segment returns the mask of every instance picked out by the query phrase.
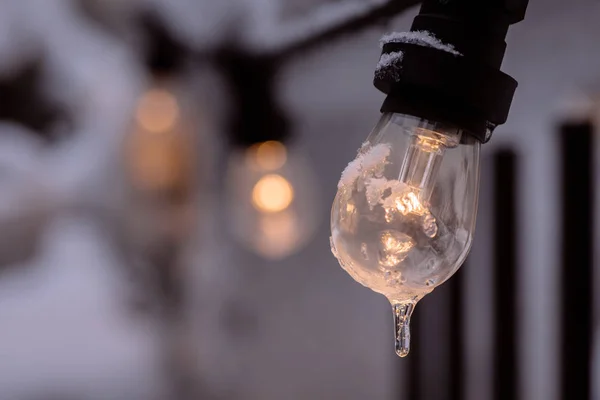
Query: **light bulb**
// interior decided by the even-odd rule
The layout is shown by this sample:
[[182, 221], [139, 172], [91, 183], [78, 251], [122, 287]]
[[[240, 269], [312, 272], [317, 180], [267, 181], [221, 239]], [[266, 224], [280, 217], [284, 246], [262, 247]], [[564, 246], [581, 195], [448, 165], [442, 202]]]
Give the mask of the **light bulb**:
[[314, 180], [307, 162], [299, 155], [294, 152], [290, 152], [284, 144], [278, 141], [266, 141], [255, 144], [248, 148], [236, 151], [231, 155], [228, 180], [229, 203], [227, 212], [233, 233], [243, 246], [265, 258], [275, 260], [284, 258], [301, 248], [313, 234], [316, 226]]
[[257, 210], [266, 214], [280, 212], [286, 210], [291, 204], [293, 200], [293, 195], [294, 191], [292, 186], [289, 181], [282, 176], [277, 174], [270, 174], [261, 178], [255, 185], [253, 189], [252, 196], [253, 204]]
[[148, 132], [157, 134], [166, 133], [173, 129], [179, 120], [180, 108], [178, 102], [173, 93], [162, 88], [153, 88], [144, 93], [139, 100], [136, 111], [136, 119], [140, 127]]
[[128, 199], [127, 224], [131, 237], [146, 249], [154, 248], [165, 242], [181, 242], [194, 228], [198, 211], [197, 186], [203, 183], [204, 178], [197, 151], [199, 140], [197, 130], [200, 125], [192, 111], [189, 96], [176, 79], [153, 79], [147, 90], [139, 96], [133, 116], [131, 132], [126, 137], [124, 158], [128, 181]]
[[332, 209], [331, 222], [331, 246], [342, 267], [358, 282], [387, 297], [393, 306], [395, 323], [396, 353], [402, 357], [408, 354], [410, 347], [410, 317], [417, 302], [456, 272], [466, 258], [470, 248], [474, 231], [478, 196], [480, 143], [474, 138], [451, 126], [401, 114], [385, 113], [360, 150], [357, 157], [343, 172]]

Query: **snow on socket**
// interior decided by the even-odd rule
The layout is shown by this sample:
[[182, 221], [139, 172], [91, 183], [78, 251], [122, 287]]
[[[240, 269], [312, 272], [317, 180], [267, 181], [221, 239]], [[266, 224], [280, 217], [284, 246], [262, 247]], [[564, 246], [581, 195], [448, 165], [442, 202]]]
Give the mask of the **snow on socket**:
[[380, 59], [377, 65], [375, 72], [375, 76], [378, 78], [386, 78], [390, 77], [395, 80], [398, 81], [400, 78], [401, 63], [404, 55], [404, 53], [399, 51], [397, 52], [385, 53], [381, 55]]
[[458, 52], [453, 45], [444, 43], [433, 34], [427, 31], [413, 31], [409, 32], [396, 32], [385, 35], [380, 39], [380, 45], [382, 48], [385, 44], [392, 43], [403, 43], [419, 45], [420, 46], [434, 48], [458, 56], [462, 56], [462, 53]]

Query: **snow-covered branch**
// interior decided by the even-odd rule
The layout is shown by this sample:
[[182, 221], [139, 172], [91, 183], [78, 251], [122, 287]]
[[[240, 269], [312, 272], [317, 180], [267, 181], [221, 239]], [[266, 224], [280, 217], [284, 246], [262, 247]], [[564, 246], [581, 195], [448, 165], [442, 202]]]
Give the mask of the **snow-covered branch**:
[[250, 34], [245, 36], [247, 44], [254, 49], [283, 57], [292, 55], [320, 44], [357, 31], [390, 19], [419, 2], [415, 0], [354, 0], [322, 5], [303, 19], [279, 25], [273, 23], [269, 26], [262, 20], [262, 26]]

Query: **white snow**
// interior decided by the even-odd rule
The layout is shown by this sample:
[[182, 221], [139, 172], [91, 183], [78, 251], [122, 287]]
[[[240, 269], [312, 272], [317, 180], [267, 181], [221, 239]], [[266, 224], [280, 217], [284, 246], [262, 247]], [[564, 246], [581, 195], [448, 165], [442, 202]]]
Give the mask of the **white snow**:
[[365, 144], [363, 144], [361, 150], [355, 159], [349, 163], [342, 173], [341, 179], [338, 184], [338, 189], [351, 186], [359, 177], [369, 173], [375, 176], [378, 172], [382, 172], [383, 168], [386, 164], [386, 160], [392, 150], [388, 144], [379, 144], [369, 148], [364, 152]]
[[437, 38], [431, 32], [425, 31], [414, 31], [410, 32], [396, 32], [389, 34], [383, 36], [380, 41], [380, 45], [382, 48], [385, 44], [392, 43], [405, 43], [434, 48], [443, 51], [447, 52], [456, 56], [462, 56], [462, 54], [456, 50], [452, 44], [446, 44]]
[[401, 62], [403, 58], [404, 53], [400, 51], [397, 52], [385, 53], [381, 55], [380, 59], [376, 67], [375, 73], [376, 77], [383, 78], [390, 77], [396, 80], [400, 79]]
[[352, 161], [347, 166], [342, 173], [340, 180], [338, 184], [338, 189], [341, 189], [345, 187], [351, 186], [361, 175], [361, 163], [360, 158], [357, 158]]
[[[136, 0], [142, 3], [146, 3], [146, 7], [155, 9], [167, 22], [172, 33], [179, 39], [199, 51], [208, 50], [220, 44], [221, 40], [233, 31], [244, 37], [246, 33], [244, 29], [244, 17], [251, 16], [255, 11], [268, 13], [266, 1], [263, 1], [252, 9], [247, 7], [242, 0], [224, 0], [220, 1], [208, 0]], [[120, 1], [127, 4], [133, 1]]]
[[389, 181], [385, 178], [371, 178], [366, 184], [366, 198], [371, 210], [380, 202], [383, 193], [387, 187]]
[[398, 60], [402, 60], [403, 56], [403, 52], [392, 52], [390, 53], [386, 53], [382, 54], [382, 55], [379, 62], [377, 66], [377, 70], [382, 68], [387, 67], [393, 64]]
[[4, 323], [0, 335], [0, 354], [3, 360], [11, 360], [0, 366], [0, 385], [3, 399], [40, 398], [41, 394], [54, 391], [64, 393], [64, 397], [83, 396], [88, 399], [100, 399], [95, 394], [103, 393], [104, 398], [148, 399], [153, 392], [162, 392], [162, 382], [160, 378], [160, 350], [156, 328], [151, 322], [126, 318], [123, 312], [123, 303], [127, 287], [120, 277], [117, 256], [103, 232], [88, 219], [67, 217], [55, 220], [44, 234], [38, 258], [18, 267], [0, 281], [0, 317]]
[[[385, 178], [372, 178], [366, 184], [366, 196], [371, 210], [375, 205], [380, 204], [385, 208], [393, 208], [395, 199], [397, 198], [397, 194], [405, 192], [408, 187], [407, 185], [397, 180], [389, 180]], [[390, 189], [390, 194], [384, 197], [385, 193]]]
[[391, 189], [391, 194], [385, 198], [381, 197], [380, 202], [383, 208], [388, 209], [396, 209], [396, 200], [402, 197], [406, 193], [409, 186], [401, 182], [396, 180], [397, 181], [390, 181], [387, 187]]

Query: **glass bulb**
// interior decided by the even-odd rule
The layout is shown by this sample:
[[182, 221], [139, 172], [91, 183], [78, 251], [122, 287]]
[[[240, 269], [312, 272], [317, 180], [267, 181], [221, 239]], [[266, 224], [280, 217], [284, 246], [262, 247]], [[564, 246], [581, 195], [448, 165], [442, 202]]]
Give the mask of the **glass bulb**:
[[202, 147], [199, 129], [203, 124], [198, 121], [191, 97], [179, 81], [165, 78], [151, 80], [147, 89], [139, 96], [132, 120], [132, 126], [124, 144], [124, 158], [127, 177], [127, 226], [134, 241], [148, 251], [170, 242], [179, 243], [194, 230], [199, 207], [197, 187], [203, 185], [205, 178], [198, 154], [197, 149]]
[[387, 113], [382, 118], [359, 151], [357, 156], [343, 172], [332, 209], [331, 222], [331, 247], [340, 264], [356, 281], [387, 297], [393, 306], [396, 335], [396, 351], [399, 356], [407, 356], [410, 346], [410, 318], [416, 303], [455, 273], [465, 259], [470, 249], [474, 230], [478, 196], [480, 143], [457, 128], [406, 115]]
[[231, 155], [228, 180], [229, 188], [229, 201], [228, 214], [233, 233], [241, 244], [250, 250], [268, 259], [282, 259], [296, 251], [305, 244], [315, 231], [316, 224], [314, 180], [307, 162], [295, 152], [290, 152], [283, 143], [276, 141], [266, 141], [252, 146], [244, 150], [235, 152]]

